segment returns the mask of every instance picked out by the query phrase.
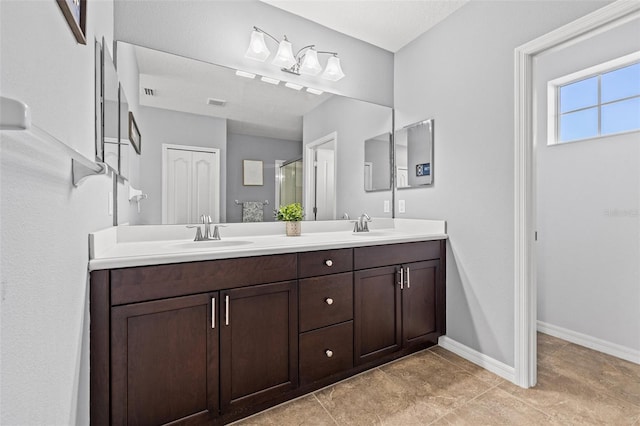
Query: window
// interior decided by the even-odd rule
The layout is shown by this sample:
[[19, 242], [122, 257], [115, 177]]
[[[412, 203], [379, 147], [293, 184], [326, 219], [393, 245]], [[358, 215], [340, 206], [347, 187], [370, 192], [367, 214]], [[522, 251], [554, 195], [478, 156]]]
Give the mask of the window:
[[581, 140], [620, 133], [640, 130], [640, 52], [551, 81], [548, 90], [550, 115], [548, 144], [556, 144]]

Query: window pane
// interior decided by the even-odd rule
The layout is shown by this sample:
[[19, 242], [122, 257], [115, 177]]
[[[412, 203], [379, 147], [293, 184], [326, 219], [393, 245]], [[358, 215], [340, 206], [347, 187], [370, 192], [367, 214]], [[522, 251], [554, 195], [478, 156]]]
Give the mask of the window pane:
[[566, 85], [560, 88], [560, 112], [562, 113], [578, 109], [596, 105], [598, 102], [598, 76]]
[[634, 98], [602, 106], [602, 134], [608, 134], [621, 132], [640, 129], [640, 98]]
[[602, 92], [601, 94], [603, 103], [637, 95], [640, 95], [640, 62], [602, 75]]
[[596, 107], [585, 110], [566, 114], [560, 116], [560, 142], [564, 142], [593, 137], [598, 136], [598, 109]]

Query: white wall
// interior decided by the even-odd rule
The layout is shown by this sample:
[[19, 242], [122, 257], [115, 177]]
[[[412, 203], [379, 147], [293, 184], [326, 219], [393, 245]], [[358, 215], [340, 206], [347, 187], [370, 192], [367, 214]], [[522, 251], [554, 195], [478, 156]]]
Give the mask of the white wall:
[[538, 319], [545, 323], [624, 347], [640, 353], [640, 132], [547, 147], [547, 120], [546, 105], [548, 81], [640, 50], [640, 19], [564, 49], [541, 56], [535, 65], [538, 123], [537, 157], [538, 301]]
[[398, 217], [447, 219], [449, 237], [447, 267], [447, 335], [454, 340], [508, 365], [514, 365], [514, 274], [513, 258], [514, 236], [514, 165], [513, 66], [514, 48], [594, 10], [608, 2], [574, 1], [478, 1], [469, 3], [396, 54], [394, 80], [394, 102], [397, 128], [427, 118], [435, 118], [434, 186], [400, 191], [397, 198], [406, 200], [406, 214]]
[[313, 142], [333, 132], [337, 132], [337, 168], [336, 175], [337, 189], [336, 210], [338, 220], [346, 211], [353, 219], [365, 212], [374, 217], [391, 217], [390, 213], [383, 213], [383, 200], [391, 200], [391, 191], [365, 192], [364, 187], [364, 141], [377, 136], [391, 129], [391, 109], [378, 105], [342, 97], [333, 97], [303, 116], [303, 146]]
[[[77, 190], [71, 184], [70, 159], [22, 134], [3, 133], [0, 155], [1, 203], [0, 209], [1, 289], [1, 367], [0, 424], [12, 425], [89, 424], [88, 335], [88, 233], [110, 226], [112, 218], [107, 215], [108, 194], [113, 180], [105, 176], [88, 178]], [[87, 46], [77, 44], [56, 2], [50, 1], [1, 1], [0, 6], [0, 94], [26, 102], [32, 109], [33, 123], [89, 157], [94, 159], [94, 37], [113, 39], [113, 1], [88, 1]]]
[[[115, 3], [115, 39], [124, 41], [237, 69], [249, 71], [319, 88], [339, 94], [391, 106], [393, 101], [393, 54], [389, 52], [256, 0], [231, 1], [227, 0], [189, 2], [188, 8], [183, 1], [165, 0], [160, 2], [140, 1], [119, 1]], [[296, 49], [316, 43], [318, 50], [338, 51], [346, 77], [338, 82], [329, 82], [318, 77], [299, 77], [284, 74], [276, 67], [244, 58], [253, 26], [257, 26], [279, 39], [285, 34]], [[268, 38], [267, 43], [273, 55], [278, 48], [274, 41]], [[327, 55], [319, 55], [322, 63], [326, 61]]]
[[[226, 197], [226, 186], [227, 128], [225, 119], [204, 116], [150, 107], [140, 106], [138, 124], [140, 128], [142, 146], [140, 160], [140, 189], [150, 197], [141, 202], [140, 224], [162, 224], [162, 144], [188, 145], [220, 149], [220, 205], [225, 207]], [[222, 208], [220, 214], [221, 221], [225, 222], [226, 210]]]

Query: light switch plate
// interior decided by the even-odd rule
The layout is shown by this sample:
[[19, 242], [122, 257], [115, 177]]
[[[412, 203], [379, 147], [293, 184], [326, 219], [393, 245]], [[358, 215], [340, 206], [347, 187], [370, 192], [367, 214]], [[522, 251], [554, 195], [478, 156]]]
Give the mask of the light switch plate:
[[388, 200], [384, 200], [384, 205], [383, 212], [385, 213], [389, 213], [390, 211], [390, 201]]
[[399, 200], [398, 207], [399, 213], [405, 213], [405, 200]]

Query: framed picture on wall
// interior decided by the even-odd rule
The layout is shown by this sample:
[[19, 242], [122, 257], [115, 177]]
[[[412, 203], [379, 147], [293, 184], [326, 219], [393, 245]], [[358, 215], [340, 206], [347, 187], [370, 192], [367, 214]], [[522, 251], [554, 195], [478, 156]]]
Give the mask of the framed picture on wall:
[[263, 161], [259, 160], [243, 160], [243, 186], [263, 186]]
[[129, 140], [135, 151], [139, 156], [141, 153], [141, 135], [134, 117], [132, 112], [129, 112]]
[[78, 43], [86, 45], [86, 0], [56, 0], [60, 8]]

